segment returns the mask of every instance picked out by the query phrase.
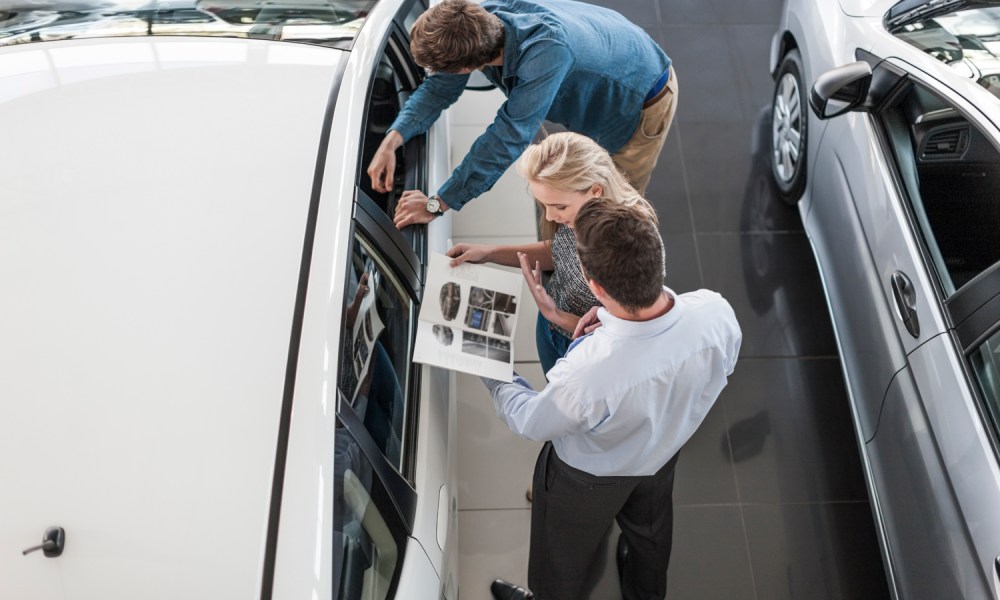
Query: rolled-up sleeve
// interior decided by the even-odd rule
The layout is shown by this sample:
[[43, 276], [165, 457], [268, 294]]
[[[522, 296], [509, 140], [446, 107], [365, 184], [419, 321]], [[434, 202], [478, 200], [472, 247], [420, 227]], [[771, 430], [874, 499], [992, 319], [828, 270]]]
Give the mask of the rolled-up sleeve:
[[442, 111], [455, 103], [462, 93], [470, 75], [438, 73], [426, 79], [410, 97], [390, 128], [400, 134], [405, 142], [417, 135], [427, 131], [439, 117]]
[[567, 74], [573, 66], [573, 55], [561, 42], [543, 39], [524, 49], [516, 71], [517, 82], [510, 92], [507, 100], [500, 108], [493, 122], [473, 144], [466, 157], [438, 192], [451, 208], [459, 209], [469, 201], [490, 189], [530, 143], [546, 117]]

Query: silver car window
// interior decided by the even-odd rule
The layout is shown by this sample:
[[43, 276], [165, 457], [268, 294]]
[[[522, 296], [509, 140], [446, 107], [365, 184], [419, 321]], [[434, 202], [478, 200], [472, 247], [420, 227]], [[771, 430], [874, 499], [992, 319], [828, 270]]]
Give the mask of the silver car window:
[[894, 151], [899, 171], [917, 226], [945, 295], [949, 296], [1000, 259], [1000, 154], [991, 135], [983, 131], [943, 96], [915, 81], [898, 102], [879, 115]]
[[995, 426], [1000, 427], [1000, 330], [990, 337], [976, 350], [970, 356], [970, 360], [974, 374], [981, 392], [993, 419]]
[[386, 490], [375, 473], [371, 464], [357, 443], [344, 427], [339, 426], [335, 433], [334, 468], [333, 555], [334, 600], [383, 600], [392, 596], [397, 585], [403, 561], [406, 531]]
[[919, 20], [905, 25], [893, 31], [897, 37], [950, 66], [978, 83], [996, 96], [1000, 97], [1000, 8], [986, 8], [966, 9]]
[[197, 36], [251, 38], [290, 41], [349, 49], [376, 0], [155, 0], [135, 2], [123, 0], [14, 0], [0, 3], [0, 46], [14, 44], [62, 40], [75, 38], [157, 36]]
[[402, 470], [411, 373], [411, 357], [415, 318], [415, 305], [373, 244], [359, 236], [355, 236], [349, 268], [339, 384], [341, 391], [383, 454], [397, 470]]

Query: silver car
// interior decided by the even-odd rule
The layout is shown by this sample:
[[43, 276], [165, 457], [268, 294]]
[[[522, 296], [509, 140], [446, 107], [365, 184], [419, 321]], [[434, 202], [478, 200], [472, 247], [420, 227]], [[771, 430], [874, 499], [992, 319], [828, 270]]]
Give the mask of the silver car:
[[1000, 515], [1000, 212], [1000, 113], [996, 69], [1000, 52], [1000, 2], [912, 0], [787, 0], [770, 55], [775, 84], [771, 118], [773, 173], [782, 197], [798, 206], [821, 273], [851, 399], [853, 417], [890, 588], [896, 599], [999, 599]]
[[427, 255], [447, 249], [450, 217], [400, 233], [390, 220], [402, 189], [436, 189], [450, 172], [445, 123], [409, 141], [400, 151], [393, 191], [377, 194], [364, 170], [402, 104], [425, 76], [410, 56], [407, 30], [426, 5], [422, 0], [174, 0], [153, 3], [107, 0], [0, 0], [0, 373], [0, 597], [15, 599], [207, 598], [457, 599], [456, 405], [449, 373], [411, 361]]

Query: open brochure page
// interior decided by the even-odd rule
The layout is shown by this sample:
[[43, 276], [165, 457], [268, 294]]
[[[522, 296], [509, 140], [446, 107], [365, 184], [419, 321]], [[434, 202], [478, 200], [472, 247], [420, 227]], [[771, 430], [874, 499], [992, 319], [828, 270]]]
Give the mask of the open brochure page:
[[423, 301], [419, 317], [414, 361], [509, 382], [513, 377], [512, 343], [516, 327], [522, 281], [520, 274], [481, 265], [463, 264], [454, 268], [449, 266], [450, 258], [441, 254], [433, 254], [430, 258]]

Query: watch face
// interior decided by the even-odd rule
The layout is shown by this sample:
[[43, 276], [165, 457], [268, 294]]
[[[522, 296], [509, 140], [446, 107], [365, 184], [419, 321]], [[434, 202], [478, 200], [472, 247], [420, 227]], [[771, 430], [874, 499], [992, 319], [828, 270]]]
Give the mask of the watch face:
[[440, 200], [435, 196], [433, 196], [428, 199], [426, 206], [427, 210], [432, 213], [436, 213], [440, 212]]

